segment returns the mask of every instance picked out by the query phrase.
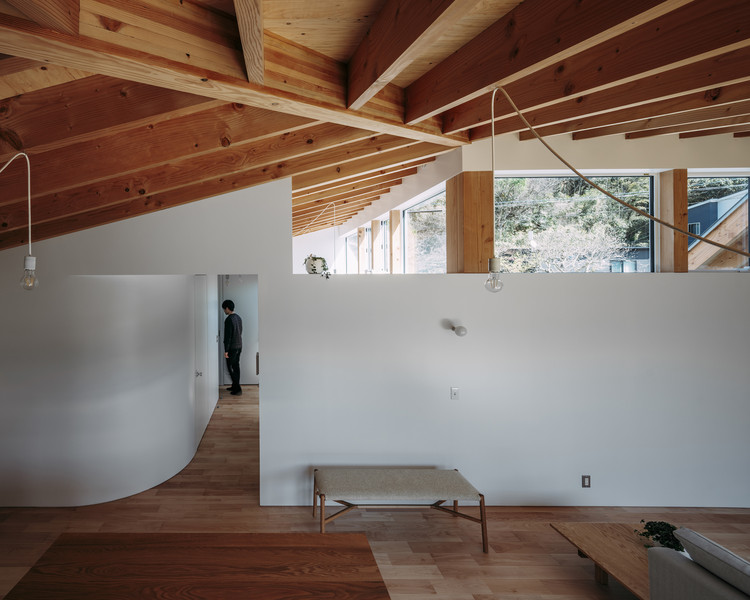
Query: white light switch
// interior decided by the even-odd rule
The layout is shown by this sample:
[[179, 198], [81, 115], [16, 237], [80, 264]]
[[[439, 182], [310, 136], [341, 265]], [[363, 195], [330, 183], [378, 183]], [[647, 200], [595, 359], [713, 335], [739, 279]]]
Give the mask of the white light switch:
[[450, 390], [450, 398], [453, 400], [457, 400], [459, 397], [459, 388], [457, 387], [451, 387]]

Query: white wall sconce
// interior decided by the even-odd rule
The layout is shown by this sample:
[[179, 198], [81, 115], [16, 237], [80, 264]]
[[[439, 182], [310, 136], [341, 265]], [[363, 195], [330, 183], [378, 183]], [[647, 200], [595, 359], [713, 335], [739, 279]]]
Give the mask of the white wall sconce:
[[501, 291], [503, 287], [503, 283], [500, 279], [500, 273], [501, 269], [500, 258], [490, 258], [488, 267], [489, 275], [485, 283], [485, 288], [489, 291], [495, 293]]
[[462, 337], [466, 335], [467, 331], [466, 327], [459, 325], [451, 324], [451, 329], [458, 337]]
[[0, 174], [17, 158], [21, 156], [25, 158], [27, 166], [27, 189], [28, 211], [28, 254], [24, 259], [24, 273], [20, 280], [21, 287], [26, 290], [34, 290], [38, 285], [39, 280], [36, 274], [36, 257], [32, 256], [31, 245], [31, 188], [30, 161], [28, 156], [25, 152], [20, 152], [7, 161], [4, 166], [0, 169]]

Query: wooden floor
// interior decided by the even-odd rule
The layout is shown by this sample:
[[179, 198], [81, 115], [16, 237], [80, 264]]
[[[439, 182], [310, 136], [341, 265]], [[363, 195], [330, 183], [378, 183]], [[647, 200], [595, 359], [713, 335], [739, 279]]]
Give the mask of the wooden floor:
[[[490, 554], [483, 554], [477, 524], [429, 510], [354, 511], [326, 527], [329, 532], [365, 532], [392, 600], [567, 600], [628, 599], [634, 598], [613, 580], [606, 588], [594, 583], [594, 566], [578, 556], [574, 547], [548, 525], [554, 521], [637, 522], [641, 519], [663, 520], [695, 529], [750, 559], [750, 509], [585, 508], [525, 507], [488, 507]], [[135, 496], [104, 504], [77, 508], [0, 508], [0, 599], [6, 594], [62, 532], [315, 532], [319, 526], [309, 507], [258, 507], [258, 388], [247, 387], [243, 396], [232, 397], [222, 390], [220, 401], [194, 460], [183, 471], [165, 483]]]

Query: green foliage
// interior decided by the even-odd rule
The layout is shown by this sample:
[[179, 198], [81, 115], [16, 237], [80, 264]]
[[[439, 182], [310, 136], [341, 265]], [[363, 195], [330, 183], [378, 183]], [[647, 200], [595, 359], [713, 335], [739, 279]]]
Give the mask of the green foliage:
[[694, 177], [688, 178], [688, 204], [691, 205], [708, 200], [720, 198], [748, 188], [748, 178]]
[[[662, 546], [679, 551], [683, 551], [684, 549], [680, 541], [673, 534], [677, 528], [675, 526], [663, 521], [647, 521], [641, 520], [641, 523], [644, 523], [643, 531], [633, 530], [640, 536], [658, 543]], [[648, 548], [652, 544], [646, 544]]]
[[[496, 256], [500, 256], [509, 272], [559, 272], [603, 270], [611, 261], [624, 259], [629, 249], [649, 246], [649, 220], [621, 205], [577, 177], [545, 178], [500, 178], [495, 180]], [[599, 177], [592, 180], [615, 195], [647, 212], [650, 204], [650, 182], [648, 177]]]

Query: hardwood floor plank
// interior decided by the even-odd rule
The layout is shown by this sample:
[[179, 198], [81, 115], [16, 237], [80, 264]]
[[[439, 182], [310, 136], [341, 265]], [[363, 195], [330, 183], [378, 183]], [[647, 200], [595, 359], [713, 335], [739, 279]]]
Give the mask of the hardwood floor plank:
[[[553, 521], [635, 523], [643, 520], [661, 520], [693, 528], [750, 560], [750, 509], [641, 507], [487, 507], [490, 554], [482, 554], [476, 524], [426, 509], [404, 510], [365, 509], [352, 512], [327, 526], [327, 532], [334, 533], [365, 533], [392, 600], [633, 600], [633, 596], [611, 577], [609, 586], [596, 585], [592, 561], [579, 557], [574, 547], [548, 525]], [[193, 461], [181, 472], [155, 488], [125, 499], [99, 505], [73, 508], [0, 508], [0, 599], [16, 584], [61, 533], [217, 533], [221, 534], [306, 532], [318, 536], [318, 521], [311, 516], [310, 507], [259, 507], [258, 388], [247, 386], [242, 396], [232, 397], [222, 389], [218, 405]], [[315, 557], [309, 563], [325, 572], [326, 556]], [[293, 598], [294, 589], [284, 588], [278, 597]]]

